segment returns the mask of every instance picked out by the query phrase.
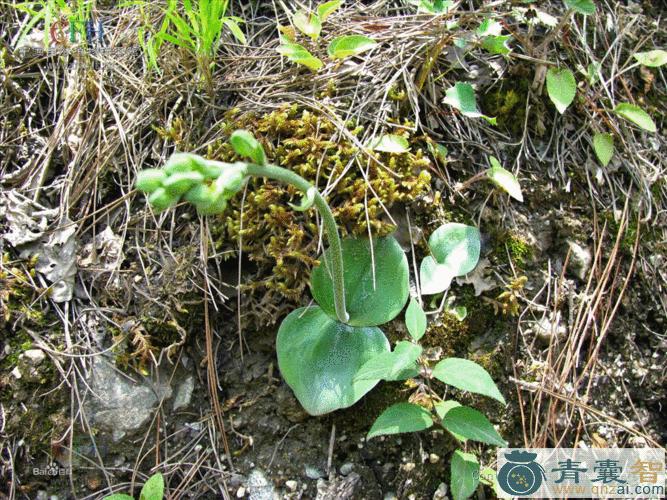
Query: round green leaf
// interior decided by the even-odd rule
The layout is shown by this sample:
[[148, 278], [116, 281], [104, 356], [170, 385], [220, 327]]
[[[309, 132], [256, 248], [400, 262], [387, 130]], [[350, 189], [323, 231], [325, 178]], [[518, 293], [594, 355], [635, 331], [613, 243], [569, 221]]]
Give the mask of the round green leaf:
[[118, 493], [106, 496], [105, 496], [103, 500], [136, 500], [132, 496], [125, 494]]
[[550, 98], [559, 112], [563, 114], [567, 108], [573, 101], [576, 93], [576, 81], [572, 72], [565, 68], [562, 69], [550, 68], [547, 73], [546, 79], [547, 87], [547, 91]]
[[477, 228], [463, 224], [457, 223], [448, 223], [441, 226], [433, 232], [429, 239], [429, 246], [436, 261], [450, 269], [453, 277], [463, 276], [473, 270], [476, 266], [480, 256], [481, 240], [481, 235]]
[[405, 321], [408, 331], [414, 340], [418, 341], [422, 338], [426, 330], [427, 324], [427, 319], [423, 309], [419, 302], [412, 298], [411, 298], [405, 314]]
[[169, 176], [179, 173], [198, 171], [206, 167], [206, 161], [201, 157], [197, 155], [188, 153], [173, 153], [165, 164], [163, 168], [166, 175]]
[[457, 406], [447, 410], [442, 418], [442, 423], [443, 427], [456, 436], [462, 436], [463, 438], [503, 447], [507, 446], [507, 442], [500, 436], [486, 416], [477, 410], [469, 407], [461, 406]]
[[276, 345], [279, 369], [285, 381], [290, 387], [305, 410], [312, 415], [320, 415], [351, 406], [375, 386], [380, 379], [354, 381], [354, 376], [367, 361], [381, 353], [389, 352], [391, 346], [382, 331], [376, 327], [354, 327], [340, 323], [332, 319], [318, 306], [298, 309], [288, 315], [282, 323], [277, 336]]
[[510, 172], [502, 167], [498, 160], [491, 155], [490, 159], [492, 166], [486, 173], [488, 178], [497, 186], [505, 191], [513, 198], [520, 202], [523, 202], [523, 198], [520, 185], [515, 176]]
[[304, 34], [312, 39], [314, 42], [320, 35], [322, 27], [320, 18], [314, 15], [310, 15], [306, 12], [302, 10], [298, 10], [294, 15], [292, 19], [293, 25]]
[[443, 292], [449, 288], [454, 277], [451, 269], [447, 266], [439, 263], [431, 256], [427, 256], [422, 261], [420, 267], [420, 290], [423, 295], [431, 295]]
[[647, 51], [634, 54], [634, 58], [642, 65], [649, 67], [658, 67], [667, 64], [667, 51], [661, 50], [656, 49], [656, 50]]
[[377, 45], [377, 42], [371, 38], [361, 35], [350, 35], [336, 38], [329, 44], [327, 53], [332, 59], [338, 59], [358, 55], [373, 48]]
[[319, 5], [317, 9], [318, 17], [320, 18], [321, 22], [325, 22], [328, 17], [343, 4], [344, 0], [332, 0]]
[[[371, 255], [371, 245], [369, 239], [346, 239], [342, 241], [346, 306], [350, 317], [348, 323], [353, 326], [370, 326], [379, 325], [390, 321], [398, 315], [404, 307], [409, 295], [409, 269], [406, 256], [399, 244], [392, 236], [373, 240], [373, 259]], [[313, 269], [311, 280], [311, 291], [317, 303], [332, 317], [336, 318], [333, 294], [333, 284], [329, 270], [331, 266], [331, 252], [328, 248], [324, 253], [320, 264]]]
[[395, 404], [386, 409], [376, 420], [367, 434], [367, 440], [377, 436], [420, 431], [429, 428], [433, 425], [433, 421], [430, 412], [424, 408], [415, 404], [402, 402]]
[[644, 110], [637, 106], [627, 103], [620, 103], [615, 107], [613, 111], [620, 116], [632, 122], [647, 131], [655, 133], [657, 130], [656, 125], [649, 115]]
[[140, 190], [145, 192], [152, 193], [160, 187], [162, 187], [162, 183], [167, 177], [163, 170], [159, 169], [144, 169], [138, 173], [135, 183], [135, 187]]
[[614, 154], [614, 143], [612, 134], [602, 133], [596, 133], [593, 139], [593, 147], [598, 159], [603, 166], [607, 166]]
[[452, 456], [451, 465], [451, 479], [450, 484], [453, 500], [464, 500], [470, 497], [475, 491], [479, 482], [479, 463], [475, 455], [458, 450], [456, 450]]
[[507, 403], [490, 376], [484, 368], [473, 362], [465, 359], [452, 357], [440, 361], [434, 368], [432, 372], [433, 377], [447, 384], [462, 390], [487, 396], [497, 400], [503, 404]]
[[446, 94], [443, 103], [447, 104], [457, 109], [465, 116], [473, 118], [482, 117], [494, 126], [496, 123], [496, 118], [489, 117], [482, 114], [477, 107], [475, 92], [472, 86], [467, 83], [457, 82], [454, 86], [446, 90]]

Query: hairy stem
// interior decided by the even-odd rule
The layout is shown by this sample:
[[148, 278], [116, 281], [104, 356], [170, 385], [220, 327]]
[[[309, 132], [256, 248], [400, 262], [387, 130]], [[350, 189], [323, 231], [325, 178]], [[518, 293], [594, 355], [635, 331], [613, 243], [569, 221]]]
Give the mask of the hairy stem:
[[[345, 297], [342, 248], [337, 226], [331, 210], [326, 201], [320, 193], [316, 191], [314, 202], [322, 218], [331, 252], [331, 273], [334, 287], [333, 291], [336, 314], [339, 321], [346, 324], [349, 319], [349, 315], [346, 310]], [[269, 165], [264, 166], [253, 164], [247, 164], [247, 174], [253, 176], [264, 177], [280, 181], [294, 186], [305, 194], [313, 187], [310, 183], [295, 173], [280, 167]]]

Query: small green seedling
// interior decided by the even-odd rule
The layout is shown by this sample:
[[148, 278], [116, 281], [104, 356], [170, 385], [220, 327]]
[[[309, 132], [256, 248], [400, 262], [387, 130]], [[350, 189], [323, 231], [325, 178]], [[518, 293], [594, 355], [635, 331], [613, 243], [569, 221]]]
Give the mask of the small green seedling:
[[[140, 493], [139, 500], [162, 500], [164, 496], [164, 479], [161, 473], [155, 473], [145, 483]], [[126, 494], [117, 493], [104, 497], [104, 500], [134, 500], [134, 497]]]
[[[291, 61], [307, 67], [316, 73], [324, 64], [322, 60], [314, 55], [305, 47], [297, 41], [297, 30], [310, 39], [312, 44], [316, 43], [320, 37], [322, 30], [322, 25], [330, 15], [343, 5], [344, 0], [335, 0], [320, 4], [314, 12], [310, 13], [303, 10], [297, 10], [292, 16], [292, 23], [295, 29], [288, 27], [278, 26], [280, 33], [280, 45], [276, 50]], [[375, 47], [378, 42], [364, 35], [347, 35], [336, 38], [329, 43], [326, 54], [333, 60], [340, 59], [358, 55]]]

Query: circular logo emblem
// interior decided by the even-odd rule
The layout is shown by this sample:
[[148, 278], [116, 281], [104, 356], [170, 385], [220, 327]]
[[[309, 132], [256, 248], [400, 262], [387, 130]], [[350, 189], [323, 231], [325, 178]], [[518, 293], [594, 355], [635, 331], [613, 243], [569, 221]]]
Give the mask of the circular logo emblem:
[[524, 496], [532, 494], [539, 489], [545, 476], [544, 470], [540, 464], [533, 460], [538, 456], [533, 453], [516, 451], [504, 455], [508, 461], [500, 470], [497, 477], [499, 486], [506, 492], [515, 496]]

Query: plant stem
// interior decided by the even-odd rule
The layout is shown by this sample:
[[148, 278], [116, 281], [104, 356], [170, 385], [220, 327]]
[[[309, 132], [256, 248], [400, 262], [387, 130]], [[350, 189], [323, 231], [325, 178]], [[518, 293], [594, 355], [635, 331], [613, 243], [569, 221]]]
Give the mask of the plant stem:
[[[331, 269], [336, 316], [340, 322], [345, 323], [349, 320], [349, 315], [346, 310], [345, 299], [344, 276], [343, 260], [341, 243], [336, 223], [330, 208], [322, 195], [316, 190], [314, 202], [322, 218], [331, 252]], [[269, 165], [264, 166], [253, 164], [247, 164], [247, 175], [270, 178], [294, 186], [305, 194], [313, 187], [310, 183], [295, 173], [280, 167]]]

